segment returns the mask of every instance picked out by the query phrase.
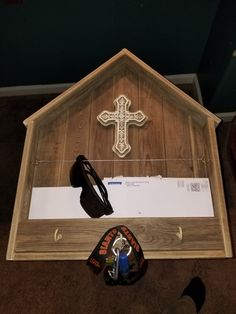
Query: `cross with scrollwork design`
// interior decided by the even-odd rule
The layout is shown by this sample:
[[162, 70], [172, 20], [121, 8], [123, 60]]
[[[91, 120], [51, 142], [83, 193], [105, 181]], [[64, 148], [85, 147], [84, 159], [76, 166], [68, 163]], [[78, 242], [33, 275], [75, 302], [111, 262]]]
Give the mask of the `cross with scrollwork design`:
[[115, 125], [115, 142], [112, 148], [115, 153], [121, 158], [125, 157], [130, 151], [131, 147], [128, 141], [128, 129], [129, 125], [142, 126], [147, 121], [147, 117], [141, 110], [134, 112], [130, 112], [129, 109], [131, 102], [125, 95], [121, 95], [114, 100], [115, 111], [113, 112], [107, 111], [105, 110], [100, 113], [97, 117], [98, 120], [102, 125], [107, 126], [111, 124]]

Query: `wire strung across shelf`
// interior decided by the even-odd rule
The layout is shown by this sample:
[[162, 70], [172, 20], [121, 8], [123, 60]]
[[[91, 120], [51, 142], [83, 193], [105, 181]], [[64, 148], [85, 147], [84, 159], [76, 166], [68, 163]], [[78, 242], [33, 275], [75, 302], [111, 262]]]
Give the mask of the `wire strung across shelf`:
[[[135, 162], [158, 162], [185, 161], [198, 161], [204, 163], [211, 161], [209, 160], [211, 159], [206, 159], [204, 156], [200, 158], [156, 158], [136, 159], [88, 159], [89, 162]], [[75, 159], [60, 159], [56, 160], [36, 160], [36, 161], [32, 163], [36, 165], [43, 163], [71, 163], [75, 161]]]

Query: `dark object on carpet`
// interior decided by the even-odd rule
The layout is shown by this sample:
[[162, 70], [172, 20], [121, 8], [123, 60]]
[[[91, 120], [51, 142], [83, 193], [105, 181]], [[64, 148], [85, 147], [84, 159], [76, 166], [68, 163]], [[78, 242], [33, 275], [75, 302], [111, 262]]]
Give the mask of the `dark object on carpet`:
[[194, 277], [190, 282], [186, 288], [184, 290], [181, 296], [185, 296], [186, 295], [191, 297], [196, 305], [197, 311], [198, 312], [200, 311], [205, 301], [205, 286], [201, 279], [198, 277]]

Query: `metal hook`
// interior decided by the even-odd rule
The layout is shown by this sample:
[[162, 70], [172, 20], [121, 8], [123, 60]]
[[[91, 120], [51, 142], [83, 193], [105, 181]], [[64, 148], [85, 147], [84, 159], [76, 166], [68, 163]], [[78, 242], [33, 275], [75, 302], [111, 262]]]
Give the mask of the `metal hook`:
[[183, 239], [183, 232], [182, 227], [179, 226], [178, 229], [179, 227], [179, 232], [176, 233], [176, 235], [179, 239], [180, 240], [182, 241]]
[[57, 233], [59, 232], [59, 228], [57, 228], [54, 233], [54, 241], [56, 242], [62, 239], [63, 235], [62, 237], [62, 233]]

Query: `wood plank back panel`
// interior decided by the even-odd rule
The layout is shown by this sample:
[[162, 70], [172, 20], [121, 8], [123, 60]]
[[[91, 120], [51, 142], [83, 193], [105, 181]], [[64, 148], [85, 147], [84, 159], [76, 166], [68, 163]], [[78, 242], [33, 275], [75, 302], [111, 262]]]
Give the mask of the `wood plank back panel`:
[[174, 102], [168, 98], [164, 98], [163, 110], [164, 112], [164, 123], [165, 145], [165, 150], [167, 173], [167, 177], [194, 177], [193, 166], [191, 148], [190, 132], [189, 128], [188, 117], [186, 113], [177, 108]]
[[[53, 120], [42, 125], [39, 132], [37, 160], [49, 161], [39, 163], [35, 170], [35, 186], [46, 186], [69, 185], [68, 175], [72, 162], [78, 154], [83, 154], [93, 161], [93, 165], [101, 177], [117, 175], [132, 176], [159, 175], [166, 176], [204, 176], [204, 166], [198, 161], [190, 161], [202, 154], [201, 134], [195, 121], [189, 120], [187, 114], [178, 109], [169, 99], [164, 98], [164, 106], [162, 91], [155, 86], [148, 76], [142, 75], [123, 66], [113, 77], [109, 78], [100, 85], [95, 86], [92, 94], [88, 94], [71, 103], [66, 110]], [[104, 127], [97, 120], [97, 115], [103, 110], [114, 111], [114, 99], [123, 93], [132, 101], [130, 111], [142, 110], [148, 116], [148, 120], [144, 126], [140, 128], [129, 126], [129, 140], [132, 150], [122, 161], [113, 153], [112, 148], [114, 141], [114, 126]], [[190, 159], [179, 161], [175, 159]]]
[[[142, 110], [149, 120], [141, 127], [130, 126], [128, 131], [129, 142], [132, 148], [130, 153], [121, 161], [118, 157], [114, 157], [116, 161], [114, 165], [115, 169], [114, 175], [135, 176], [139, 176], [154, 175], [158, 174], [165, 175], [165, 162], [162, 160], [165, 158], [164, 151], [164, 142], [162, 116], [162, 96], [154, 86], [148, 77], [142, 76], [141, 78], [137, 72], [125, 69], [115, 76], [114, 85], [114, 98], [118, 97], [121, 94], [125, 94], [131, 101], [130, 112]], [[145, 159], [159, 159], [155, 161], [149, 161]]]
[[[140, 175], [146, 176], [157, 175], [166, 176], [165, 149], [164, 140], [163, 113], [163, 98], [161, 92], [153, 83], [147, 76], [142, 75], [139, 78], [140, 109], [148, 116], [148, 120], [144, 126], [138, 130], [139, 142], [139, 158], [146, 161], [141, 163], [140, 166], [142, 169], [142, 174]], [[151, 161], [147, 160], [150, 159]]]
[[95, 87], [92, 94], [91, 109], [91, 116], [87, 123], [87, 131], [89, 134], [89, 150], [87, 158], [90, 160], [96, 160], [93, 162], [91, 162], [99, 176], [102, 177], [113, 176], [113, 162], [107, 161], [109, 162], [103, 160], [113, 160], [113, 154], [112, 147], [114, 139], [114, 131], [112, 126], [105, 127], [98, 122], [97, 117], [100, 113], [104, 110], [114, 111], [113, 98], [113, 79], [111, 75], [102, 85]]
[[70, 186], [69, 176], [70, 170], [73, 163], [77, 156], [80, 154], [88, 156], [89, 146], [89, 134], [88, 121], [90, 120], [91, 100], [91, 95], [87, 95], [84, 97], [80, 97], [77, 102], [68, 108], [68, 116], [66, 130], [64, 147], [64, 151], [62, 159], [62, 169], [60, 175], [59, 186]]
[[204, 133], [206, 141], [205, 143], [206, 147], [206, 151], [208, 155], [207, 170], [210, 182], [211, 182], [211, 187], [213, 204], [215, 216], [219, 219], [225, 250], [225, 255], [228, 257], [232, 257], [232, 248], [231, 244], [227, 213], [223, 189], [223, 185], [220, 165], [218, 151], [216, 136], [213, 126], [214, 122], [213, 120], [209, 118], [206, 124], [204, 129]]
[[60, 185], [61, 169], [62, 171], [65, 146], [66, 132], [68, 120], [68, 111], [64, 111], [62, 115], [58, 115], [49, 123], [43, 123], [39, 128], [38, 143], [36, 159], [35, 163], [36, 163], [35, 169], [34, 184], [35, 187], [58, 186]]
[[[37, 128], [33, 122], [29, 127], [29, 131], [27, 134], [27, 140], [28, 140], [25, 144], [23, 155], [25, 157], [23, 162], [22, 162], [20, 174], [24, 171], [24, 175], [20, 175], [17, 190], [21, 190], [21, 193], [17, 193], [18, 197], [16, 198], [15, 203], [15, 208], [22, 208], [19, 212], [19, 216], [20, 220], [27, 219], [28, 217], [29, 206], [31, 198], [31, 193], [34, 179], [35, 161], [37, 149], [37, 139], [38, 135]], [[30, 144], [30, 149], [28, 148]]]
[[206, 160], [205, 142], [203, 130], [203, 127], [196, 122], [191, 116], [188, 117], [189, 121], [190, 138], [191, 144], [191, 149], [193, 164], [193, 171], [194, 177], [207, 177]]

